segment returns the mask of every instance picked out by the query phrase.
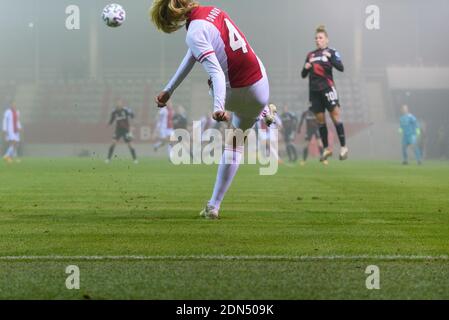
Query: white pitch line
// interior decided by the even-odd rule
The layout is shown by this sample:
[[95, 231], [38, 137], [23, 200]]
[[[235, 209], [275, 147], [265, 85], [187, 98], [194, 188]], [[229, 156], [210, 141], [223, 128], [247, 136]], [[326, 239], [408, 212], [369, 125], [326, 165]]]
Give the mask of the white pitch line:
[[392, 261], [396, 260], [409, 261], [427, 261], [431, 260], [442, 261], [449, 261], [449, 255], [432, 256], [418, 255], [361, 255], [347, 256], [343, 255], [303, 256], [272, 256], [266, 255], [244, 256], [227, 256], [201, 255], [179, 256], [174, 255], [170, 256], [139, 256], [135, 255], [109, 256], [69, 256], [52, 255], [48, 256], [0, 256], [0, 261], [65, 261], [69, 260], [82, 261], [118, 261], [122, 260], [135, 261], [183, 261], [187, 260], [196, 261], [285, 261], [289, 262], [312, 261], [341, 261], [364, 260], [369, 260]]

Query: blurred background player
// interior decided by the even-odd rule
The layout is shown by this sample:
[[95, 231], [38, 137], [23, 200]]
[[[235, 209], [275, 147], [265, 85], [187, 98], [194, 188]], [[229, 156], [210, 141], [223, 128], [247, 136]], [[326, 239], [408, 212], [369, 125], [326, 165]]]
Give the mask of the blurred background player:
[[179, 129], [183, 129], [187, 130], [188, 128], [188, 120], [185, 108], [182, 106], [180, 104], [177, 108], [173, 117], [173, 129], [175, 130]]
[[402, 115], [400, 118], [400, 132], [402, 135], [402, 148], [403, 164], [406, 165], [408, 164], [408, 152], [407, 150], [409, 146], [413, 146], [416, 160], [419, 165], [422, 164], [422, 154], [418, 144], [418, 138], [420, 137], [421, 133], [420, 127], [416, 117], [410, 113], [407, 105], [402, 105], [401, 110]]
[[332, 120], [336, 128], [341, 147], [340, 152], [340, 160], [347, 159], [349, 150], [346, 146], [346, 142], [344, 126], [340, 119], [340, 106], [337, 92], [333, 78], [333, 68], [335, 68], [343, 73], [344, 69], [339, 52], [334, 49], [328, 48], [329, 39], [328, 34], [324, 26], [319, 26], [316, 31], [315, 40], [317, 49], [307, 55], [306, 62], [302, 71], [302, 77], [305, 78], [309, 76], [309, 90], [311, 106], [311, 110], [315, 115], [319, 124], [320, 135], [324, 149], [321, 160], [326, 161], [328, 157], [332, 156], [332, 151], [329, 147], [328, 138], [328, 129], [326, 124], [325, 109], [329, 112]]
[[[179, 105], [176, 109], [175, 113], [173, 117], [173, 129], [176, 130], [184, 130], [189, 131], [188, 120], [187, 114], [185, 108], [181, 105]], [[190, 141], [186, 141], [184, 140], [180, 137], [178, 137], [178, 142], [181, 142], [183, 147], [184, 151], [190, 154], [193, 159], [193, 157], [192, 152], [190, 146], [191, 146]]]
[[160, 148], [166, 144], [168, 145], [168, 154], [170, 158], [170, 153], [172, 148], [172, 144], [170, 142], [170, 138], [174, 132], [174, 118], [175, 112], [173, 106], [169, 102], [165, 108], [160, 108], [157, 120], [156, 127], [155, 132], [156, 130], [156, 141], [153, 148], [156, 153]]
[[[211, 80], [213, 95], [213, 118], [217, 121], [230, 121], [232, 115], [232, 125], [234, 129], [240, 129], [244, 132], [253, 127], [259, 115], [265, 111], [268, 115], [269, 87], [268, 78], [263, 65], [251, 47], [243, 34], [231, 20], [227, 13], [217, 8], [200, 6], [198, 2], [190, 0], [155, 0], [151, 9], [151, 18], [158, 29], [166, 33], [172, 33], [186, 26], [187, 31], [186, 40], [188, 48], [186, 55], [174, 76], [163, 90], [155, 99], [159, 108], [165, 107], [168, 101], [176, 89], [191, 71], [196, 62], [201, 63]], [[222, 201], [233, 180], [241, 162], [244, 149], [244, 141], [235, 141], [233, 132], [226, 138], [225, 149], [220, 163], [212, 196], [199, 215], [209, 219], [217, 219]]]
[[111, 160], [115, 149], [116, 144], [122, 139], [126, 142], [131, 153], [134, 163], [138, 163], [136, 152], [131, 143], [133, 137], [131, 131], [131, 127], [130, 122], [134, 117], [134, 113], [129, 107], [125, 107], [124, 103], [122, 99], [118, 99], [116, 105], [116, 109], [112, 113], [110, 118], [109, 125], [112, 125], [115, 121], [115, 131], [112, 144], [109, 149], [108, 158], [104, 161], [108, 164]]
[[3, 157], [4, 160], [9, 163], [13, 162], [14, 157], [18, 163], [19, 162], [17, 149], [20, 141], [20, 131], [22, 130], [22, 126], [20, 120], [20, 112], [16, 109], [16, 104], [13, 100], [9, 106], [4, 112], [2, 129], [4, 134], [4, 138], [7, 143], [7, 149], [5, 154]]
[[[300, 122], [298, 128], [298, 133], [299, 135], [304, 124], [306, 128], [305, 135], [305, 139], [306, 145], [304, 146], [301, 164], [301, 167], [305, 165], [308, 158], [310, 145], [314, 137], [319, 149], [320, 157], [322, 157], [323, 149], [321, 142], [318, 123], [314, 113], [310, 109], [303, 112], [301, 116]], [[324, 164], [327, 164], [327, 160], [322, 160]]]
[[289, 111], [288, 106], [284, 106], [283, 111], [280, 116], [280, 119], [282, 123], [284, 143], [285, 143], [287, 153], [289, 162], [296, 162], [298, 158], [296, 147], [293, 143], [295, 139], [295, 134], [298, 123], [298, 119], [295, 113]]

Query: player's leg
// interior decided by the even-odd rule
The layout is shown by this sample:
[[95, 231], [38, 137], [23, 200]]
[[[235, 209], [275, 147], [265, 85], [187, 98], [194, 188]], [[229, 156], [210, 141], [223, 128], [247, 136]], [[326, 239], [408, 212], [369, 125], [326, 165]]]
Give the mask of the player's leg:
[[227, 103], [226, 109], [234, 112], [232, 119], [232, 125], [234, 132], [230, 131], [225, 140], [225, 148], [219, 165], [215, 184], [212, 196], [205, 208], [199, 215], [208, 218], [217, 219], [219, 215], [219, 210], [224, 197], [232, 182], [238, 169], [242, 159], [244, 151], [244, 139], [236, 130], [240, 129], [240, 132], [247, 133], [247, 130], [252, 128], [265, 107], [268, 105], [269, 97], [269, 85], [266, 75], [261, 80], [249, 88], [233, 89], [228, 89], [227, 96]]
[[328, 157], [332, 156], [332, 151], [329, 147], [328, 138], [329, 133], [328, 132], [328, 128], [326, 123], [325, 112], [328, 101], [325, 95], [326, 94], [322, 92], [318, 92], [310, 91], [310, 101], [311, 105], [310, 109], [315, 115], [316, 120], [318, 124], [318, 128], [324, 149], [323, 154], [319, 161], [327, 161]]
[[316, 118], [318, 123], [320, 136], [323, 146], [323, 151], [322, 156], [319, 161], [327, 161], [328, 158], [332, 156], [332, 151], [329, 147], [328, 136], [329, 135], [324, 112], [318, 112], [320, 113], [316, 113]]
[[8, 143], [8, 147], [5, 154], [3, 158], [6, 162], [11, 163], [14, 156], [15, 148], [15, 142], [16, 141], [7, 139]]
[[5, 161], [8, 158], [12, 158], [13, 150], [13, 146], [11, 141], [9, 141], [8, 144], [8, 148], [7, 148], [5, 153], [4, 156]]
[[168, 158], [171, 159], [171, 152], [173, 148], [173, 142], [172, 144], [171, 139], [172, 135], [173, 137], [174, 131], [173, 129], [166, 129], [165, 135], [165, 139], [167, 146]]
[[288, 152], [289, 161], [293, 163], [297, 161], [298, 157], [296, 148], [295, 147], [292, 143], [288, 143], [287, 146], [287, 154]]
[[163, 125], [160, 129], [159, 127], [158, 137], [156, 141], [153, 145], [153, 148], [156, 153], [160, 148], [164, 146], [167, 141], [165, 136], [166, 134], [166, 129], [168, 129], [164, 126]]
[[298, 153], [296, 147], [292, 142], [290, 145], [292, 149], [293, 157], [293, 162], [296, 162], [298, 159]]
[[405, 165], [409, 164], [408, 163], [408, 152], [407, 150], [408, 146], [408, 142], [406, 137], [404, 136], [402, 143], [402, 156], [403, 160], [402, 164]]
[[235, 137], [233, 132], [229, 132], [226, 138], [224, 153], [223, 153], [221, 161], [218, 168], [215, 185], [212, 196], [208, 203], [208, 207], [206, 211], [202, 212], [202, 216], [210, 218], [218, 218], [218, 214], [220, 207], [225, 195], [231, 184], [237, 172], [243, 156], [244, 148], [244, 142], [234, 138]]
[[165, 141], [164, 140], [159, 138], [156, 142], [156, 143], [153, 144], [153, 148], [156, 153], [159, 149], [160, 148], [165, 144]]
[[348, 156], [349, 150], [346, 145], [346, 139], [344, 126], [340, 118], [340, 106], [338, 105], [334, 107], [330, 113], [331, 118], [335, 126], [338, 136], [341, 147], [340, 154], [340, 160], [346, 160]]
[[135, 164], [136, 163], [137, 165], [138, 161], [135, 149], [132, 144], [131, 141], [127, 141], [127, 144], [132, 157]]
[[292, 142], [291, 141], [291, 133], [287, 131], [288, 132], [284, 132], [284, 141], [286, 148], [287, 155], [289, 160], [289, 162], [294, 162], [297, 160], [297, 156], [296, 149]]
[[20, 162], [18, 158], [18, 153], [19, 139], [13, 141], [13, 149], [12, 158], [16, 160], [16, 162]]
[[129, 130], [124, 130], [122, 136], [122, 137], [124, 141], [127, 145], [132, 157], [133, 161], [137, 164], [138, 162], [136, 153], [135, 149], [132, 144], [133, 136], [132, 132]]
[[305, 145], [303, 149], [302, 158], [302, 162], [300, 163], [303, 167], [306, 163], [308, 158], [309, 153], [310, 141], [311, 141], [309, 137], [307, 136], [305, 140]]
[[111, 145], [110, 146], [108, 152], [108, 156], [106, 160], [104, 161], [107, 163], [109, 163], [111, 160], [114, 153], [115, 148], [118, 141], [119, 140], [114, 138]]

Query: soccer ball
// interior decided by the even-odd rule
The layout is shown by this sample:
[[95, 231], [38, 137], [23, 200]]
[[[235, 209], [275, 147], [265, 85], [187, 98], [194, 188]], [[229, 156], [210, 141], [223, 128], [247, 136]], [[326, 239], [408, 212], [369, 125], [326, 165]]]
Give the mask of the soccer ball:
[[126, 18], [126, 13], [122, 6], [118, 4], [108, 4], [103, 10], [102, 14], [102, 18], [106, 25], [110, 27], [118, 27], [122, 25]]

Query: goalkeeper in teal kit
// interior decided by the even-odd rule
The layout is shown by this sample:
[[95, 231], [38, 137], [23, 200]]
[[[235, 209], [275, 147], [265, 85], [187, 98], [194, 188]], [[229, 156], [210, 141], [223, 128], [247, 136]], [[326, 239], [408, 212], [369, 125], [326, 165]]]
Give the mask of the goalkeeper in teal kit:
[[422, 164], [422, 156], [421, 151], [418, 145], [418, 141], [417, 141], [421, 134], [421, 130], [418, 122], [415, 116], [410, 113], [407, 105], [403, 105], [401, 109], [402, 115], [400, 119], [400, 128], [399, 130], [402, 135], [402, 146], [403, 164], [406, 165], [408, 164], [408, 153], [407, 149], [411, 144], [414, 148], [415, 156], [418, 164]]

